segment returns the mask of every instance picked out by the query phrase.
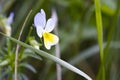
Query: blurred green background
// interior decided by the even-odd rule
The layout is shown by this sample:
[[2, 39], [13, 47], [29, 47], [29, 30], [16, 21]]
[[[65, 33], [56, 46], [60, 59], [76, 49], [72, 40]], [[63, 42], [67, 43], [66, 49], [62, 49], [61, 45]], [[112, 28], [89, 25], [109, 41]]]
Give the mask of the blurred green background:
[[[47, 19], [51, 16], [51, 10], [54, 8], [56, 10], [58, 17], [58, 35], [60, 39], [60, 45], [61, 59], [62, 59], [70, 63], [78, 68], [82, 70], [90, 76], [95, 80], [98, 75], [99, 68], [100, 66], [99, 49], [97, 39], [96, 19], [95, 16], [95, 7], [94, 0], [0, 0], [0, 15], [2, 15], [8, 17], [11, 12], [14, 12], [15, 16], [12, 25], [12, 37], [17, 38], [21, 28], [24, 22], [26, 17], [30, 11], [31, 9], [32, 11], [30, 17], [27, 22], [24, 30], [22, 36], [22, 41], [25, 41], [26, 39], [31, 26], [34, 24], [33, 22], [35, 14], [41, 10], [39, 9], [44, 9], [46, 13]], [[101, 0], [101, 10], [102, 14], [103, 30], [103, 34], [104, 48], [106, 43], [110, 41], [111, 43], [109, 47], [108, 51], [105, 55], [105, 62], [106, 80], [120, 80], [120, 16], [119, 18], [120, 13], [120, 9], [119, 0]], [[38, 60], [30, 57], [25, 59], [26, 61], [34, 67], [36, 71], [35, 73], [26, 68], [22, 69], [25, 75], [26, 73], [27, 77], [25, 80], [34, 80], [56, 80], [56, 64], [53, 62], [42, 57], [42, 60]], [[62, 80], [85, 80], [84, 78], [62, 67]], [[55, 56], [54, 51], [54, 47], [49, 51], [41, 47], [41, 49], [47, 52], [53, 53]], [[36, 34], [36, 29], [35, 31], [34, 27], [31, 35], [33, 36], [36, 35], [36, 40], [38, 37]], [[3, 42], [2, 41], [0, 42], [1, 48], [5, 46]], [[8, 80], [4, 77], [2, 78], [5, 78], [1, 80]], [[1, 71], [4, 68], [0, 68]], [[21, 78], [20, 80], [24, 80], [24, 79]]]

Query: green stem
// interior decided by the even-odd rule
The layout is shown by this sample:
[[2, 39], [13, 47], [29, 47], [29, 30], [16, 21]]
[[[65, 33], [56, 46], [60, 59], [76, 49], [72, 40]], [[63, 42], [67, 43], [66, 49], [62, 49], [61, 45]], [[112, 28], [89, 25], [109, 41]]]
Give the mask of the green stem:
[[101, 67], [102, 73], [101, 72], [102, 75], [102, 80], [105, 80], [105, 71], [104, 60], [103, 47], [103, 36], [102, 23], [101, 10], [100, 4], [100, 0], [95, 0], [95, 5], [96, 19], [97, 28], [98, 36], [98, 40], [100, 52], [101, 65], [102, 69]]
[[9, 39], [7, 39], [7, 47], [8, 53], [10, 56], [11, 50], [11, 43]]
[[[30, 29], [25, 41], [23, 42], [28, 43], [30, 35], [33, 29], [31, 26]], [[24, 53], [24, 49], [26, 48], [22, 47], [21, 48], [20, 53], [21, 53], [19, 57], [21, 58], [22, 57]]]

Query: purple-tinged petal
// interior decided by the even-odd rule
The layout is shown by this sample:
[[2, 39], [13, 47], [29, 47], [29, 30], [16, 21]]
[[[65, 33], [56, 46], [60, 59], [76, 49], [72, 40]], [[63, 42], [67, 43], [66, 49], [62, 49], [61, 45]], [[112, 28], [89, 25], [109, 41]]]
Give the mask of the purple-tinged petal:
[[35, 27], [40, 27], [44, 28], [46, 23], [46, 17], [45, 13], [43, 9], [41, 9], [41, 12], [37, 13], [34, 18], [34, 23]]
[[13, 21], [14, 14], [15, 13], [11, 12], [7, 20], [8, 24], [11, 24]]

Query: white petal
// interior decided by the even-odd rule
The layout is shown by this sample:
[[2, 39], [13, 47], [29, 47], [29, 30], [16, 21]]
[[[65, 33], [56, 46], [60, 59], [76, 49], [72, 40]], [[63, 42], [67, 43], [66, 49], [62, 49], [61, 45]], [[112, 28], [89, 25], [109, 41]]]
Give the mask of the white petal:
[[45, 13], [43, 9], [41, 9], [41, 12], [37, 13], [34, 18], [34, 23], [35, 27], [40, 27], [44, 28], [46, 23], [46, 17]]
[[46, 49], [50, 50], [51, 49], [51, 45], [48, 43], [50, 42], [46, 43], [45, 44]]
[[52, 31], [57, 24], [58, 19], [57, 16], [56, 12], [53, 8], [52, 13], [52, 15], [50, 19], [48, 19], [45, 29], [45, 31], [50, 32]]
[[54, 28], [56, 26], [56, 22], [54, 18], [49, 18], [51, 19], [48, 19], [45, 29], [46, 32], [51, 32]]
[[37, 33], [37, 34], [41, 39], [42, 36], [43, 30], [44, 32], [43, 28], [38, 26], [36, 29]]

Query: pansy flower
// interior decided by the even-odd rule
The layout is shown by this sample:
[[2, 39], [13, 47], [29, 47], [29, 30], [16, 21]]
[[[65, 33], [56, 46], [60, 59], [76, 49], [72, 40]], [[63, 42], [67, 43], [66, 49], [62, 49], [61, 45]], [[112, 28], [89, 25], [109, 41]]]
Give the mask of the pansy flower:
[[51, 18], [49, 18], [46, 22], [46, 15], [43, 9], [41, 9], [41, 11], [35, 15], [34, 20], [34, 24], [36, 28], [37, 35], [41, 38], [43, 37], [45, 47], [48, 49], [52, 48], [50, 47], [57, 44], [59, 40], [59, 38], [55, 35], [49, 32], [53, 31], [53, 30], [55, 27], [57, 23], [57, 16], [55, 12], [53, 10]]

